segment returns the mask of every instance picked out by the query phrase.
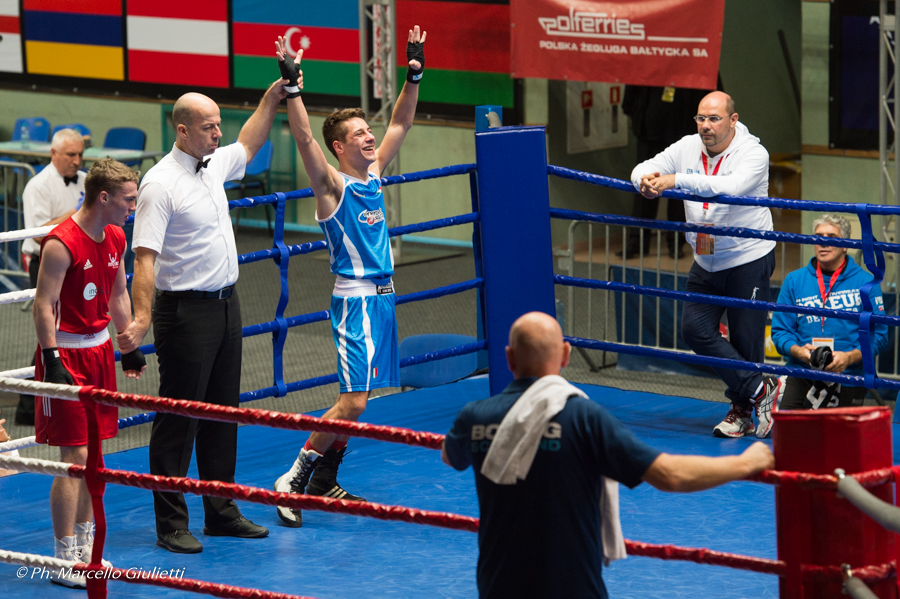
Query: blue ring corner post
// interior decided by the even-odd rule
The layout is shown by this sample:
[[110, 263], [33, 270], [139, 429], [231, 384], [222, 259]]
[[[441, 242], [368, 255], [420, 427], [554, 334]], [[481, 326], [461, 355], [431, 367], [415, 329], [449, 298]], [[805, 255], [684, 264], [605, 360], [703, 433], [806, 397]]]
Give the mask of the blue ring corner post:
[[490, 393], [500, 393], [513, 378], [508, 368], [505, 353], [510, 326], [519, 316], [532, 311], [540, 311], [555, 317], [555, 299], [545, 131], [544, 127], [500, 127], [476, 133], [476, 153], [484, 291], [486, 335], [488, 342]]

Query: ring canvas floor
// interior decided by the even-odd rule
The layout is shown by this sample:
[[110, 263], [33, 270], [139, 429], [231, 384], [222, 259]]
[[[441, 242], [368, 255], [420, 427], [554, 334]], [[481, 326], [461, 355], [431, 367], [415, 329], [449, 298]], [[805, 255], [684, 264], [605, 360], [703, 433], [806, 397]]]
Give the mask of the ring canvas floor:
[[[428, 597], [464, 598], [477, 596], [475, 581], [477, 537], [474, 533], [311, 511], [304, 512], [304, 526], [298, 530], [283, 526], [272, 507], [241, 502], [244, 515], [271, 530], [269, 538], [248, 540], [203, 536], [201, 497], [188, 496], [192, 531], [205, 547], [202, 554], [177, 556], [156, 546], [151, 492], [109, 484], [105, 502], [110, 531], [105, 556], [119, 568], [183, 570], [183, 577], [325, 599]], [[679, 495], [662, 493], [645, 484], [621, 491], [621, 518], [626, 538], [655, 543], [669, 543], [776, 559], [773, 486], [740, 481], [702, 493]], [[342, 486], [375, 502], [478, 516], [472, 470], [459, 473], [442, 464], [438, 451], [354, 438], [339, 476]], [[738, 453], [756, 438], [722, 440], [711, 436], [712, 428], [724, 417], [725, 404], [588, 385], [579, 385], [648, 443], [669, 453], [694, 453], [714, 456]], [[777, 577], [705, 565], [630, 556], [603, 571], [611, 598], [713, 597], [758, 599], [778, 596]], [[445, 433], [464, 403], [488, 396], [488, 380], [482, 377], [434, 388], [372, 399], [363, 419], [367, 422]], [[20, 474], [0, 479], [0, 496], [17, 516], [4, 524], [0, 549], [52, 556], [52, 532], [48, 510], [49, 476]], [[238, 483], [267, 488], [290, 466], [308, 433], [243, 425], [239, 430]], [[82, 592], [51, 585], [30, 570], [20, 579], [16, 565], [0, 564], [0, 596], [24, 599], [77, 597]], [[197, 595], [163, 588], [109, 581], [109, 597], [171, 598]], [[148, 472], [146, 447], [105, 456], [109, 468]], [[187, 476], [197, 477], [194, 465]]]

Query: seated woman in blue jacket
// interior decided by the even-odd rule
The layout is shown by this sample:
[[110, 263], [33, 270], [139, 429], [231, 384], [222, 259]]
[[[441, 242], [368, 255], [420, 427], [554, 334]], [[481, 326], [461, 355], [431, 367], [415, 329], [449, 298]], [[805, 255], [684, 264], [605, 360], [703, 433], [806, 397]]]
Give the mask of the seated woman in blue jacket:
[[[770, 335], [779, 353], [787, 358], [787, 366], [815, 369], [860, 376], [864, 374], [858, 332], [858, 323], [846, 320], [808, 315], [782, 312], [774, 312]], [[874, 278], [857, 265], [844, 248], [815, 245], [815, 256], [807, 266], [787, 275], [778, 297], [777, 303], [859, 312], [861, 308], [860, 287]], [[780, 409], [817, 409], [821, 407], [844, 407], [862, 404], [866, 388], [788, 377]], [[838, 238], [850, 238], [851, 227], [847, 219], [836, 214], [823, 214], [813, 225], [814, 235]], [[887, 326], [877, 323], [874, 328], [874, 351], [876, 355], [887, 345]], [[879, 313], [884, 314], [882, 294], [878, 285], [869, 292], [873, 307]]]

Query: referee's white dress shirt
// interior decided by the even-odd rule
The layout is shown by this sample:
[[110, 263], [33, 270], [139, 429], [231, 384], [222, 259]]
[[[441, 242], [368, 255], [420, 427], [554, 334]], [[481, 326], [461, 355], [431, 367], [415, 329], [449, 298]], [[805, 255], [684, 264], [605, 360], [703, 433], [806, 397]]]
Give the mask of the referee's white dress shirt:
[[[23, 192], [24, 226], [28, 228], [40, 227], [51, 220], [55, 219], [76, 208], [79, 202], [84, 197], [84, 182], [87, 175], [79, 170], [76, 175], [78, 182], [66, 185], [63, 177], [52, 163], [46, 165], [42, 171], [34, 176], [27, 184]], [[32, 238], [23, 241], [22, 254], [39, 255], [41, 246]]]
[[133, 241], [133, 248], [143, 247], [159, 252], [154, 267], [156, 288], [160, 290], [177, 291], [191, 290], [214, 291], [234, 284], [238, 278], [237, 250], [223, 184], [228, 180], [242, 179], [246, 166], [246, 151], [241, 144], [235, 143], [218, 149], [209, 158], [208, 167], [197, 170], [198, 160], [175, 147], [144, 175], [138, 194]]

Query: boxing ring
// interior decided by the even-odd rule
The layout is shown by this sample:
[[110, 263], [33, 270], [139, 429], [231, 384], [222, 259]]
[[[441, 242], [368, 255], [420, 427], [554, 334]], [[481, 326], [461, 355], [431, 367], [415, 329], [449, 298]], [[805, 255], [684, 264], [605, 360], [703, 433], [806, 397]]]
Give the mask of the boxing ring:
[[[398, 305], [478, 288], [485, 338], [474, 343], [405, 359], [401, 367], [487, 350], [491, 366], [489, 376], [441, 388], [377, 398], [365, 413], [368, 424], [323, 421], [311, 416], [241, 408], [18, 380], [3, 372], [0, 390], [48, 395], [83, 402], [90, 414], [98, 403], [257, 425], [240, 429], [241, 449], [237, 478], [250, 484], [229, 484], [153, 476], [121, 468], [107, 469], [94, 428], [90, 433], [88, 467], [0, 456], [0, 468], [86, 479], [94, 501], [98, 560], [108, 534], [126, 549], [152, 544], [152, 533], [134, 535], [106, 521], [121, 505], [149, 513], [151, 502], [146, 494], [123, 498], [129, 487], [231, 497], [245, 501], [245, 515], [274, 529], [269, 541], [226, 540], [227, 552], [240, 554], [232, 565], [274, 562], [291, 573], [275, 582], [262, 576], [249, 577], [256, 587], [285, 589], [306, 596], [305, 555], [323, 550], [314, 544], [319, 535], [344, 549], [324, 562], [339, 579], [354, 570], [354, 560], [372, 561], [354, 548], [355, 535], [378, 536], [408, 528], [408, 523], [426, 524], [424, 538], [442, 543], [428, 565], [447, 582], [436, 591], [451, 596], [472, 596], [476, 542], [477, 519], [458, 512], [477, 514], [471, 475], [442, 467], [436, 452], [443, 436], [422, 429], [446, 430], [463, 403], [499, 392], [512, 377], [506, 369], [504, 346], [511, 321], [528, 310], [555, 311], [555, 285], [588, 287], [763, 310], [775, 309], [858, 321], [866, 375], [859, 377], [801, 370], [804, 378], [900, 390], [900, 382], [877, 378], [869, 336], [875, 322], [898, 326], [900, 318], [874, 314], [865, 292], [860, 313], [701, 296], [696, 294], [553, 275], [550, 217], [709, 233], [710, 228], [548, 208], [548, 174], [634, 192], [629, 183], [547, 165], [543, 128], [504, 128], [476, 134], [476, 163], [383, 179], [385, 185], [449, 176], [469, 176], [473, 210], [470, 214], [391, 229], [391, 236], [472, 223], [477, 277], [428, 291], [398, 296]], [[754, 482], [776, 485], [779, 514], [773, 514], [771, 487], [742, 481], [701, 495], [735, 508], [735, 528], [748, 508], [767, 548], [754, 553], [772, 555], [777, 539], [778, 559], [627, 540], [628, 554], [714, 565], [779, 577], [755, 595], [771, 597], [777, 584], [783, 597], [834, 597], [847, 573], [831, 556], [796, 540], [823, 514], [844, 519], [863, 532], [850, 531], [837, 554], [850, 555], [853, 577], [870, 585], [882, 596], [897, 596], [897, 544], [893, 535], [864, 523], [861, 514], [833, 494], [838, 480], [831, 472], [839, 466], [893, 504], [894, 469], [889, 410], [830, 410], [838, 419], [818, 413], [777, 413], [774, 441], [779, 468], [824, 430], [812, 428], [827, 420], [831, 439], [841, 438], [841, 454], [825, 452], [799, 470], [762, 473]], [[590, 395], [663, 451], [726, 454], [739, 452], [747, 441], [713, 439], [708, 433], [722, 405], [662, 398], [583, 385]], [[336, 432], [359, 438], [360, 461], [346, 464], [341, 475], [361, 484], [370, 469], [371, 489], [398, 500], [394, 503], [359, 503], [267, 491], [275, 472], [291, 461], [300, 444], [299, 430]], [[281, 290], [274, 320], [244, 328], [244, 337], [270, 333], [273, 346], [273, 385], [241, 395], [242, 402], [290, 393], [337, 381], [337, 374], [286, 383], [282, 352], [289, 329], [330, 318], [326, 310], [285, 319], [289, 259], [326, 248], [324, 242], [288, 246], [284, 241], [285, 202], [311, 196], [310, 189], [230, 202], [233, 208], [272, 204], [277, 210], [273, 248], [240, 256], [241, 265], [271, 258], [279, 267]], [[718, 234], [862, 248], [867, 265], [880, 283], [884, 266], [883, 251], [900, 252], [900, 245], [874, 241], [869, 215], [900, 214], [898, 208], [723, 196], [716, 202], [851, 212], [860, 216], [864, 240], [857, 241], [729, 228], [715, 230]], [[117, 596], [128, 596], [119, 583], [141, 583], [140, 596], [146, 596], [145, 584], [224, 597], [288, 597], [281, 591], [256, 590], [145, 569], [138, 563], [108, 570], [97, 563], [73, 567], [88, 572], [88, 596], [103, 597], [111, 580]], [[9, 550], [13, 543], [0, 543], [0, 562], [20, 565], [27, 574], [14, 581], [11, 567], [1, 567], [0, 587], [47, 596], [47, 585], [29, 574], [41, 568], [73, 566], [42, 556]], [[574, 346], [787, 375], [799, 369], [725, 360], [570, 337]], [[274, 526], [274, 504], [317, 512], [312, 534]], [[623, 501], [623, 527], [630, 537], [632, 514], [647, 515], [645, 505], [659, 500], [644, 484], [635, 493], [636, 502]], [[397, 522], [370, 534], [346, 514]], [[628, 596], [616, 589], [617, 569], [632, 568], [631, 559], [615, 564], [603, 574], [613, 596]], [[134, 452], [110, 456], [109, 461], [142, 470]], [[375, 558], [396, 561], [418, 543], [411, 541]], [[670, 596], [673, 586], [659, 577], [656, 591], [640, 590], [640, 596]], [[312, 588], [326, 591], [319, 596], [344, 596], [346, 581]], [[18, 494], [18, 476], [0, 481], [0, 494]], [[120, 421], [120, 429], [152, 420], [151, 412]], [[401, 596], [362, 585], [355, 596]], [[643, 530], [667, 529], [672, 510]], [[38, 510], [38, 529], [50, 530], [46, 509]], [[109, 482], [123, 487], [110, 487], [110, 510], [104, 511], [103, 496]], [[747, 532], [722, 528], [723, 535], [733, 541]], [[743, 596], [746, 585], [727, 595], [719, 583], [718, 596]], [[416, 574], [392, 575], [390, 584], [403, 586], [402, 580]], [[653, 414], [655, 426], [639, 426], [645, 414]], [[459, 569], [445, 564], [448, 554], [458, 557]], [[413, 497], [430, 509], [405, 507]], [[331, 526], [347, 535], [341, 540], [327, 533]], [[695, 494], [676, 503], [705, 502]], [[330, 572], [317, 569], [312, 577], [328, 577]], [[672, 197], [690, 199], [685, 193], [667, 192]], [[149, 574], [130, 576], [133, 567]], [[119, 566], [115, 551], [106, 556]], [[257, 466], [245, 472], [245, 461]], [[160, 561], [158, 551], [147, 562]], [[179, 563], [195, 564], [178, 555]], [[788, 512], [794, 520], [780, 522]]]

